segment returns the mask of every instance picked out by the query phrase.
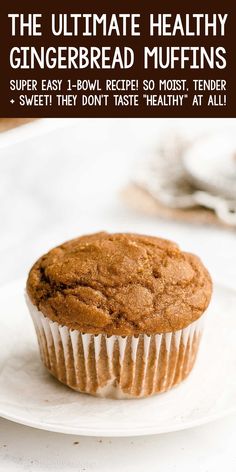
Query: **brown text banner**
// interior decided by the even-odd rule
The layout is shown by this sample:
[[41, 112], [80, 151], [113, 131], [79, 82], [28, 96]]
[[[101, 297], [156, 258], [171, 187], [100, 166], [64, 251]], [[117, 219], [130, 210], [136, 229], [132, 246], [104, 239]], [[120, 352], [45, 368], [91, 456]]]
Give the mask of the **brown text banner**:
[[13, 0], [1, 6], [0, 71], [1, 117], [210, 117], [236, 117], [236, 107], [235, 77], [236, 71], [236, 10], [232, 1], [199, 2], [175, 1], [156, 2], [147, 0], [140, 5], [129, 0], [125, 2], [92, 1], [78, 2], [71, 0], [64, 1], [32, 2], [28, 0]]

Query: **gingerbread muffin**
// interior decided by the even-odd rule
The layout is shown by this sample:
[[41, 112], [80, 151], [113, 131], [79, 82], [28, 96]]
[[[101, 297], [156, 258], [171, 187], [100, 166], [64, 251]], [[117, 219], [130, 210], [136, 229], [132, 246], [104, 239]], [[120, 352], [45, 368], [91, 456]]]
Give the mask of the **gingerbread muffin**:
[[30, 271], [27, 282], [27, 302], [36, 330], [42, 361], [51, 373], [59, 380], [75, 390], [101, 396], [120, 398], [143, 397], [168, 390], [186, 378], [194, 365], [202, 330], [202, 316], [208, 306], [212, 291], [212, 283], [209, 274], [197, 256], [181, 251], [175, 243], [160, 238], [133, 234], [111, 234], [102, 232], [80, 237], [54, 248], [36, 262]]

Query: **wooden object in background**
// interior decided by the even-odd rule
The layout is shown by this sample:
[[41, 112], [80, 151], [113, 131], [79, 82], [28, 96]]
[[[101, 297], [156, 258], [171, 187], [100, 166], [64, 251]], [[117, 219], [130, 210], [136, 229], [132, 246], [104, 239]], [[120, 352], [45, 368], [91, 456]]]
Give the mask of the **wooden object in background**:
[[201, 207], [197, 207], [185, 209], [177, 209], [168, 207], [155, 199], [146, 191], [137, 185], [131, 184], [122, 191], [122, 197], [126, 204], [139, 212], [144, 213], [162, 218], [190, 223], [194, 223], [206, 225], [218, 225], [216, 226], [231, 228], [231, 226], [219, 220], [215, 213], [211, 210]]
[[30, 122], [34, 120], [33, 118], [0, 118], [0, 132], [3, 132]]

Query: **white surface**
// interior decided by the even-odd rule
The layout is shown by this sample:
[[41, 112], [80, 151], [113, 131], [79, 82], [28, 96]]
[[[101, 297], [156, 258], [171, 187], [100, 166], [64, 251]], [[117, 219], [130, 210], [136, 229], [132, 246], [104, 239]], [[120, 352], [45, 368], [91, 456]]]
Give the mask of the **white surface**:
[[[210, 129], [216, 131], [228, 126], [235, 128], [236, 120], [166, 120], [128, 120], [94, 120], [44, 120], [0, 135], [0, 219], [1, 223], [0, 240], [0, 284], [24, 275], [34, 260], [51, 246], [75, 235], [99, 229], [139, 231], [175, 239], [186, 249], [198, 253], [207, 265], [216, 281], [236, 289], [236, 232], [183, 224], [146, 217], [128, 210], [121, 202], [118, 195], [119, 189], [129, 181], [137, 162], [153, 153], [158, 137], [163, 129], [177, 128], [192, 136]], [[166, 471], [216, 472], [224, 470], [235, 472], [236, 467], [235, 448], [236, 420], [235, 416], [186, 431], [131, 441], [127, 439], [103, 440], [102, 444], [94, 439], [80, 439], [80, 450], [72, 443], [74, 438], [20, 426], [0, 419], [0, 444], [8, 446], [0, 449], [0, 470], [8, 471], [37, 470], [49, 471], [60, 470], [98, 471], [114, 470], [128, 472], [133, 470]]]
[[[7, 285], [0, 290], [0, 341], [1, 348], [0, 363], [0, 416], [31, 426], [56, 432], [95, 436], [130, 436], [169, 432], [202, 424], [236, 411], [236, 378], [235, 374], [236, 362], [235, 332], [236, 328], [235, 310], [236, 302], [236, 292], [216, 286], [213, 299], [206, 318], [206, 328], [196, 366], [187, 380], [167, 393], [142, 400], [121, 400], [105, 399], [79, 394], [64, 386], [51, 377], [41, 363], [32, 323], [24, 299], [24, 282]], [[232, 326], [229, 334], [228, 326]]]
[[28, 125], [0, 136], [0, 220], [1, 224], [0, 241], [0, 285], [25, 275], [34, 260], [54, 245], [82, 233], [105, 229], [112, 231], [139, 231], [174, 239], [187, 250], [195, 252], [201, 256], [218, 282], [236, 288], [236, 241], [235, 232], [178, 223], [147, 217], [129, 210], [120, 199], [119, 190], [130, 181], [133, 171], [141, 160], [146, 159], [155, 152], [155, 145], [163, 129], [178, 128], [189, 135], [197, 135], [207, 129], [220, 129], [227, 124], [236, 128], [236, 120], [153, 120], [80, 119], [76, 120], [45, 120]]
[[1, 420], [0, 441], [0, 470], [4, 472], [19, 472], [23, 471], [32, 472], [40, 471], [45, 472], [67, 472], [71, 471], [82, 472], [172, 472], [236, 472], [235, 433], [236, 415], [211, 423], [207, 425], [185, 431], [155, 436], [134, 438], [94, 438], [65, 435], [37, 430]]

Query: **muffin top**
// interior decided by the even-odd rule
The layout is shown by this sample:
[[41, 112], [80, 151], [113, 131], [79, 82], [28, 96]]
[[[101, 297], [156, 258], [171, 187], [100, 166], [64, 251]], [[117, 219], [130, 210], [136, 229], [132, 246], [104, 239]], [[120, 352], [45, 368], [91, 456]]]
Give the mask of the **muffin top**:
[[197, 256], [181, 251], [175, 243], [161, 238], [132, 234], [111, 234], [102, 232], [76, 238], [53, 249], [39, 259], [31, 269], [27, 282], [27, 293], [32, 303], [46, 316], [62, 325], [88, 333], [114, 335], [137, 335], [141, 333], [151, 334], [169, 332], [183, 329], [200, 317], [208, 305], [211, 297], [212, 287], [210, 275]]

